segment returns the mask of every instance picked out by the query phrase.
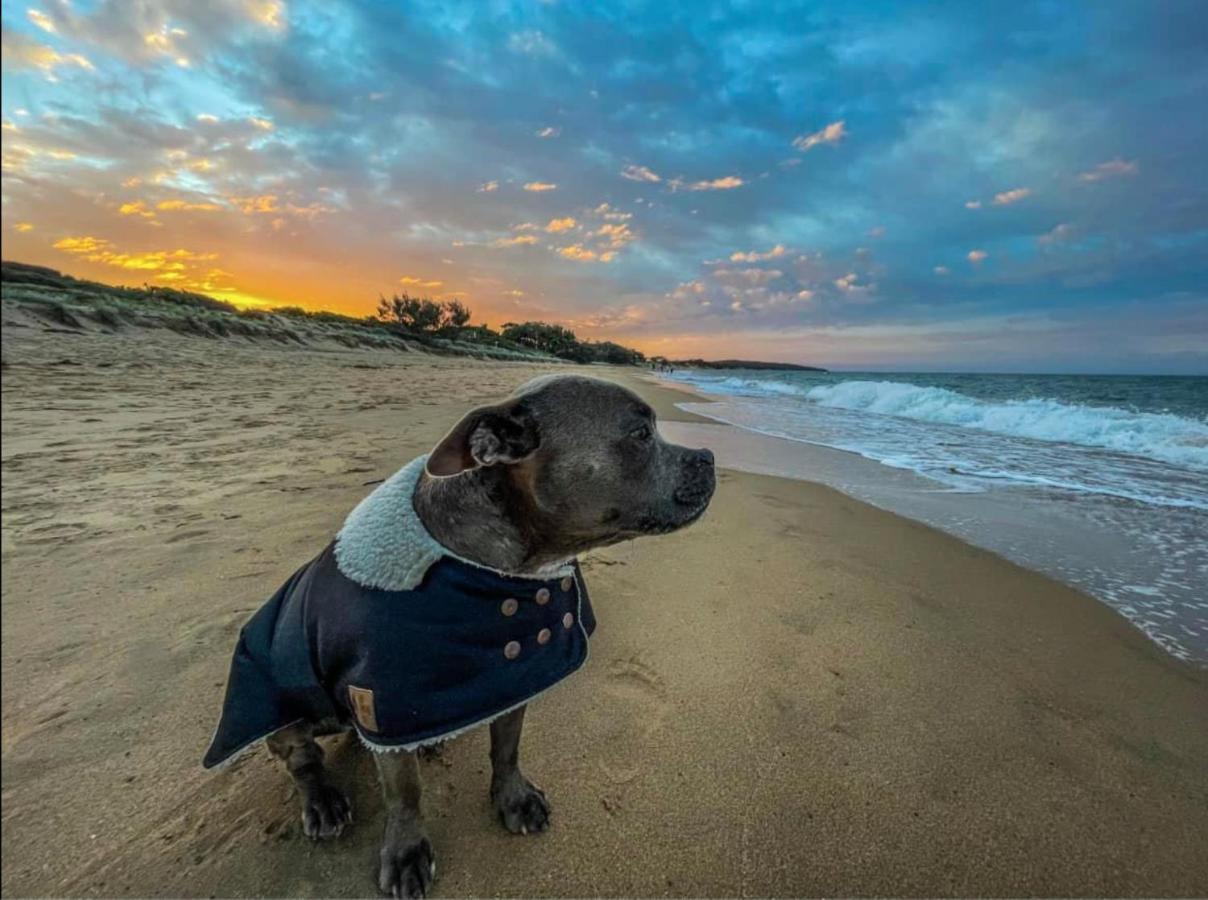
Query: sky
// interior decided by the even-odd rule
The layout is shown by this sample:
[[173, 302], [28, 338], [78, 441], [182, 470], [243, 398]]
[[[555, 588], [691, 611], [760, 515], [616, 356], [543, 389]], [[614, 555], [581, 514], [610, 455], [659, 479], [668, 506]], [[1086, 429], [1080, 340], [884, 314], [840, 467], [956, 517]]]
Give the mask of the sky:
[[822, 3], [300, 2], [293, 0], [40, 0], [3, 5], [3, 256], [111, 283], [172, 285], [255, 306], [298, 305], [365, 316], [394, 291], [462, 301], [486, 324], [539, 319], [671, 357], [753, 358], [868, 370], [1208, 373], [1208, 17], [1201, 2]]

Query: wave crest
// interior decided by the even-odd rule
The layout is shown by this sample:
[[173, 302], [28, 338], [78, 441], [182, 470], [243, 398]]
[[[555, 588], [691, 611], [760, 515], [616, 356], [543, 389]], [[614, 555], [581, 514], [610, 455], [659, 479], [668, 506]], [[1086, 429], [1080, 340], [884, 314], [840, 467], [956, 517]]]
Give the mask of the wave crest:
[[968, 428], [1047, 442], [1061, 442], [1114, 451], [1208, 471], [1208, 424], [1171, 414], [1137, 412], [1113, 407], [1088, 406], [1038, 398], [997, 402], [984, 401], [947, 389], [887, 381], [846, 381], [831, 385], [817, 385], [803, 393], [808, 400], [820, 406], [853, 410]]

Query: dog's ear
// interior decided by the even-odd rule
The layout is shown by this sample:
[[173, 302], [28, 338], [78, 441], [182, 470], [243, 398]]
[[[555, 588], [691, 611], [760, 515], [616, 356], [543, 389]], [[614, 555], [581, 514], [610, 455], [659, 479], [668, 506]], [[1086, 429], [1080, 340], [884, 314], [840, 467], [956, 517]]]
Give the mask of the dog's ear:
[[427, 459], [426, 470], [429, 475], [447, 477], [482, 466], [517, 463], [533, 454], [540, 445], [540, 436], [534, 417], [521, 401], [508, 404], [479, 408], [466, 415], [434, 448]]

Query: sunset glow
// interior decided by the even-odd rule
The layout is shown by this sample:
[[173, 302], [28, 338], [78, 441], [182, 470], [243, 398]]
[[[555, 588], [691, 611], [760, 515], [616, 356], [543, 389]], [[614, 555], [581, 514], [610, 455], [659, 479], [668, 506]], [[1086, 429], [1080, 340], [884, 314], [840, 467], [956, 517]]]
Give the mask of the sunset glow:
[[37, 0], [3, 9], [3, 256], [106, 282], [168, 285], [254, 306], [296, 305], [369, 316], [381, 294], [403, 291], [465, 302], [481, 323], [539, 319], [668, 356], [757, 357], [841, 367], [1165, 371], [1208, 370], [1208, 201], [1205, 18], [1195, 4], [1129, 5], [1019, 3], [993, 14], [976, 3], [929, 9], [894, 3], [766, 6], [510, 4], [502, 6], [246, 0], [144, 3]]

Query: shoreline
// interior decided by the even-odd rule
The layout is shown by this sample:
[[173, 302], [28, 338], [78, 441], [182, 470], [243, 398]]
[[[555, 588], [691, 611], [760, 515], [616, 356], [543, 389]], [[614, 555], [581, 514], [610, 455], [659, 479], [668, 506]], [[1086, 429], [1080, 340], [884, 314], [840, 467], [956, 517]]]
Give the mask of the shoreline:
[[[1133, 536], [1084, 516], [1081, 503], [1038, 506], [1035, 496], [1020, 488], [961, 490], [913, 470], [891, 466], [859, 452], [764, 431], [727, 418], [742, 405], [742, 397], [704, 393], [692, 385], [659, 378], [657, 385], [689, 394], [692, 402], [676, 404], [682, 411], [705, 416], [714, 429], [687, 429], [679, 438], [711, 439], [722, 447], [721, 464], [743, 471], [823, 483], [855, 499], [929, 526], [1080, 591], [1108, 607], [1174, 657], [1208, 669], [1208, 633], [1203, 633], [1204, 616], [1196, 617], [1192, 609], [1204, 609], [1187, 587], [1168, 596], [1147, 584], [1169, 586], [1167, 570], [1145, 571], [1146, 557], [1138, 551]], [[1182, 577], [1193, 578], [1190, 565]], [[711, 405], [720, 410], [716, 416], [708, 411]], [[1185, 515], [1185, 511], [1173, 510], [1168, 515]]]
[[[533, 705], [526, 727], [521, 764], [554, 804], [554, 829], [529, 839], [504, 834], [489, 814], [485, 733], [469, 734], [423, 765], [427, 822], [440, 863], [434, 896], [1201, 895], [1208, 891], [1202, 836], [1208, 829], [1208, 674], [1167, 655], [1097, 600], [943, 533], [814, 483], [722, 469], [712, 509], [691, 529], [589, 553], [583, 565], [600, 625], [584, 670]], [[343, 839], [329, 845], [304, 841], [286, 776], [262, 748], [216, 776], [198, 765], [221, 701], [227, 666], [239, 627], [299, 563], [317, 551], [372, 483], [430, 447], [469, 406], [494, 400], [539, 371], [584, 371], [634, 385], [673, 430], [717, 426], [676, 406], [684, 394], [652, 384], [642, 371], [472, 361], [368, 350], [253, 347], [166, 334], [71, 336], [4, 332], [3, 890], [10, 895], [359, 896], [371, 894], [383, 814], [369, 757], [344, 736], [326, 742], [333, 778], [350, 792], [357, 820]]]

